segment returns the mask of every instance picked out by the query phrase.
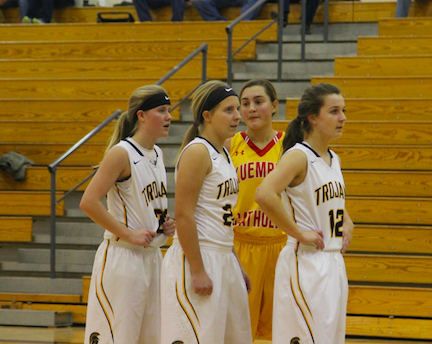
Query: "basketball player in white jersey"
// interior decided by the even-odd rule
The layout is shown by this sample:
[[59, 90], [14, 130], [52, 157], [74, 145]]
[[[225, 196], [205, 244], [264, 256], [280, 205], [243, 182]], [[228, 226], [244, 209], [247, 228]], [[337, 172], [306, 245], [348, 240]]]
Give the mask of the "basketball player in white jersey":
[[[128, 110], [120, 116], [103, 161], [84, 194], [80, 204], [81, 209], [94, 221], [105, 228], [104, 240], [97, 250], [92, 275], [88, 303], [85, 336], [85, 344], [160, 344], [160, 272], [162, 261], [160, 248], [175, 231], [175, 223], [167, 213], [167, 190], [166, 175], [161, 149], [155, 145], [157, 139], [168, 135], [171, 120], [170, 109], [170, 101], [163, 87], [153, 85], [137, 88], [130, 97]], [[100, 201], [107, 195], [108, 211]]]
[[[281, 253], [277, 263], [275, 283], [273, 322], [273, 344], [344, 344], [348, 290], [348, 285], [345, 266], [342, 254], [347, 248], [351, 239], [354, 226], [345, 208], [345, 187], [339, 157], [328, 148], [330, 141], [341, 137], [346, 118], [344, 100], [338, 88], [329, 84], [320, 84], [308, 88], [303, 95], [299, 105], [297, 118], [290, 123], [283, 142], [284, 154], [276, 167], [263, 181], [256, 194], [256, 200], [272, 221], [289, 236], [287, 244]], [[283, 206], [278, 200], [282, 196]]]
[[163, 262], [161, 288], [162, 300], [162, 344], [251, 344], [252, 340], [247, 293], [251, 282], [240, 264], [233, 245], [233, 209], [237, 199], [238, 189], [238, 178], [228, 152], [223, 146], [226, 139], [234, 135], [240, 120], [239, 107], [239, 100], [235, 92], [225, 84], [219, 81], [211, 81], [201, 86], [196, 92], [192, 104], [194, 123], [187, 134], [183, 143], [176, 167], [176, 210], [177, 234], [172, 245], [166, 254]]

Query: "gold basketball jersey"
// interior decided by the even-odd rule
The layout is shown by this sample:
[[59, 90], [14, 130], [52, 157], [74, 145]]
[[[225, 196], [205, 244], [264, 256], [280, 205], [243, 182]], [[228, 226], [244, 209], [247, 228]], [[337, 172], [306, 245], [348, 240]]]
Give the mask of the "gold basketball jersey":
[[245, 234], [256, 237], [269, 237], [286, 236], [286, 234], [275, 226], [261, 209], [255, 201], [255, 193], [265, 176], [273, 170], [281, 156], [284, 133], [278, 132], [265, 148], [261, 149], [256, 146], [249, 138], [245, 132], [238, 132], [231, 140], [230, 154], [238, 176], [239, 182], [239, 192], [237, 204], [234, 208], [235, 225], [234, 230], [236, 233]]

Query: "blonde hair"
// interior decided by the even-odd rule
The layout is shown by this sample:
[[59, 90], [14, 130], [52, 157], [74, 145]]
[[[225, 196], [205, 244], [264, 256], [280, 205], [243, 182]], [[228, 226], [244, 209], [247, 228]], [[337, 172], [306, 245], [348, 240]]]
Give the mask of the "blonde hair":
[[136, 113], [142, 104], [150, 97], [157, 94], [162, 93], [166, 93], [165, 89], [158, 85], [147, 85], [138, 88], [133, 91], [130, 97], [129, 102], [128, 110], [124, 112], [118, 117], [114, 131], [108, 142], [105, 154], [107, 154], [109, 150], [123, 139], [130, 136], [133, 136], [136, 132], [138, 128], [138, 121], [135, 119]]
[[[204, 120], [201, 110], [211, 93], [221, 87], [229, 87], [227, 84], [219, 80], [213, 80], [207, 82], [199, 87], [195, 92], [192, 101], [193, 125], [189, 129], [186, 134], [179, 150], [179, 152], [175, 160], [178, 161], [179, 155], [187, 144], [199, 135], [199, 127], [203, 124]], [[212, 114], [219, 104], [210, 110]]]

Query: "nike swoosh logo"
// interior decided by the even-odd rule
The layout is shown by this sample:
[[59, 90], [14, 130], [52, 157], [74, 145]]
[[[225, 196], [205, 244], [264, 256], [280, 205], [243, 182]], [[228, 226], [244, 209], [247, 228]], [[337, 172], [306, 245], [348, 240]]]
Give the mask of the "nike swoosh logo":
[[317, 161], [315, 160], [313, 161], [311, 161], [311, 163], [315, 163]]
[[219, 157], [215, 157], [215, 158], [212, 159], [215, 160]]
[[227, 92], [229, 92], [233, 89], [231, 88], [225, 88], [226, 93]]
[[142, 160], [137, 160], [139, 161], [133, 161], [133, 162], [135, 165], [141, 161]]
[[168, 95], [167, 97], [166, 95], [165, 98], [168, 102], [169, 98]]

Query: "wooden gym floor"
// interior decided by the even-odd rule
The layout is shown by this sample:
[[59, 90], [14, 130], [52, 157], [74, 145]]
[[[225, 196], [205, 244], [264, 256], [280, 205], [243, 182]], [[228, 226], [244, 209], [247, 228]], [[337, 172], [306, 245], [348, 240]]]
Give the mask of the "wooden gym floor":
[[[15, 344], [19, 343], [32, 344], [41, 344], [45, 343], [56, 344], [82, 344], [84, 341], [84, 326], [79, 326], [60, 328], [23, 327], [11, 326], [0, 326], [0, 344]], [[390, 340], [356, 339], [347, 339], [345, 344], [410, 344], [421, 343], [423, 344], [432, 343], [423, 341], [421, 342], [406, 341]], [[271, 341], [257, 340], [256, 339], [255, 344], [271, 344]]]

